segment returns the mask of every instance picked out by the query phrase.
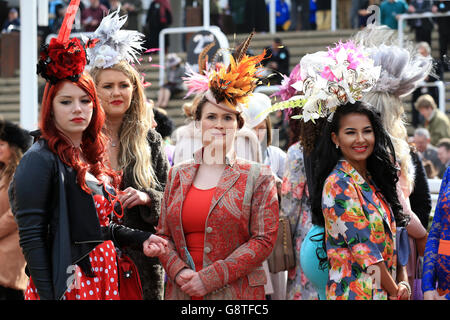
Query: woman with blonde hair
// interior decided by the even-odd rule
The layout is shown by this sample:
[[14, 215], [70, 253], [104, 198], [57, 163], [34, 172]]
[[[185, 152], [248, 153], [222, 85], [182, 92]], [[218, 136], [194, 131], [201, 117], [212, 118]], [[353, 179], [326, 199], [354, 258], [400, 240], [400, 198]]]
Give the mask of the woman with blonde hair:
[[[119, 282], [121, 273], [116, 261], [117, 256], [115, 247], [132, 247], [153, 257], [165, 250], [166, 241], [148, 232], [133, 229], [117, 224], [113, 217], [123, 217], [122, 203], [118, 196], [121, 178], [109, 165], [106, 155], [106, 138], [102, 130], [105, 119], [105, 114], [98, 98], [93, 79], [84, 71], [86, 63], [85, 47], [77, 37], [69, 38], [70, 32], [80, 0], [72, 0], [69, 7], [58, 37], [51, 39], [49, 45], [42, 48], [37, 69], [39, 74], [47, 80], [42, 101], [39, 127], [41, 136], [23, 156], [16, 170], [8, 191], [10, 203], [19, 228], [20, 244], [22, 248], [30, 277], [25, 294], [26, 300], [117, 300], [125, 298], [122, 291], [125, 282]], [[86, 43], [87, 48], [95, 44], [91, 40]]]
[[[125, 212], [122, 223], [126, 226], [143, 230], [153, 232], [158, 223], [161, 200], [169, 167], [161, 136], [152, 128], [151, 117], [152, 110], [148, 107], [141, 78], [137, 71], [130, 63], [136, 60], [137, 51], [142, 49], [142, 41], [143, 35], [135, 31], [119, 30], [126, 20], [126, 16], [119, 17], [118, 12], [114, 12], [103, 19], [94, 36], [101, 39], [95, 48], [88, 50], [91, 66], [90, 72], [95, 82], [101, 104], [106, 114], [104, 131], [109, 139], [107, 146], [107, 151], [110, 163], [114, 169], [122, 172], [123, 176], [119, 198], [123, 204]], [[125, 254], [129, 255], [138, 268], [143, 290], [143, 299], [162, 299], [163, 289], [163, 270], [158, 260], [145, 257], [141, 252], [127, 249]], [[119, 43], [114, 42], [115, 37], [122, 39]]]

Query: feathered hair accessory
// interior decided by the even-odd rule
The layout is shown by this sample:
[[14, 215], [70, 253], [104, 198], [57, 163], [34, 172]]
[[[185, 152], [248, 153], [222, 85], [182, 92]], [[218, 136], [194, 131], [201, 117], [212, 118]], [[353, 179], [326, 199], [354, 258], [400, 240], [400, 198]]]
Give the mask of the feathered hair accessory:
[[72, 0], [69, 5], [57, 38], [52, 38], [49, 44], [42, 47], [37, 66], [37, 73], [52, 84], [56, 84], [58, 81], [65, 80], [77, 81], [83, 72], [87, 63], [86, 48], [91, 48], [95, 46], [97, 39], [88, 40], [84, 43], [77, 38], [69, 39], [75, 16], [79, 6], [80, 0]]
[[100, 39], [99, 43], [95, 48], [91, 48], [87, 50], [90, 63], [88, 67], [91, 68], [108, 68], [123, 60], [125, 60], [131, 63], [139, 62], [138, 57], [143, 48], [144, 35], [138, 31], [130, 30], [120, 30], [127, 21], [127, 15], [119, 16], [120, 6], [118, 9], [102, 19], [101, 23], [94, 33], [94, 37]]
[[417, 51], [412, 41], [407, 40], [403, 43], [403, 47], [399, 46], [398, 41], [397, 32], [385, 26], [369, 25], [354, 36], [354, 42], [365, 47], [370, 57], [374, 60], [374, 64], [381, 67], [381, 75], [371, 92], [383, 92], [388, 93], [400, 98], [411, 93], [429, 74], [433, 74], [433, 63], [431, 57], [425, 57]]
[[328, 52], [322, 51], [306, 55], [301, 59], [299, 68], [293, 76], [298, 80], [292, 85], [286, 80], [281, 90], [274, 95], [292, 95], [292, 90], [288, 93], [286, 87], [291, 86], [298, 94], [291, 96], [289, 100], [277, 103], [259, 115], [290, 108], [302, 108], [301, 114], [291, 118], [302, 119], [306, 122], [325, 117], [330, 119], [337, 107], [348, 102], [352, 103], [362, 98], [363, 93], [371, 90], [376, 83], [380, 75], [380, 66], [374, 66], [374, 62], [364, 50], [362, 46], [356, 46], [351, 40], [344, 43], [340, 42], [333, 48], [328, 48]]
[[188, 88], [188, 96], [193, 93], [205, 93], [208, 100], [214, 99], [213, 103], [222, 105], [234, 111], [239, 112], [238, 108], [247, 104], [248, 97], [256, 87], [260, 81], [259, 72], [261, 67], [260, 62], [265, 58], [266, 52], [256, 56], [248, 56], [246, 52], [253, 37], [254, 33], [252, 32], [247, 39], [240, 44], [235, 50], [234, 54], [230, 54], [230, 64], [227, 66], [219, 63], [208, 65], [207, 52], [214, 46], [214, 42], [205, 48], [199, 56], [199, 72], [194, 72], [190, 66], [187, 69], [187, 77], [183, 78]]

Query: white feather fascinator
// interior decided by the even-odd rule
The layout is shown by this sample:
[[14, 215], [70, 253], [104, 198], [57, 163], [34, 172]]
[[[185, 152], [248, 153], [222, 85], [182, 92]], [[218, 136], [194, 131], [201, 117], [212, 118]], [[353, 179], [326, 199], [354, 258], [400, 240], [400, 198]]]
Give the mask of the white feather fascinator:
[[108, 68], [121, 61], [125, 60], [131, 63], [138, 62], [138, 54], [145, 48], [142, 46], [144, 39], [144, 35], [138, 31], [130, 30], [120, 30], [127, 20], [127, 15], [119, 16], [120, 8], [103, 18], [99, 26], [94, 33], [93, 37], [99, 39], [99, 41], [95, 47], [87, 50], [88, 57], [90, 62], [88, 68]]
[[384, 26], [380, 26], [370, 25], [357, 33], [354, 38], [355, 42], [366, 47], [370, 57], [374, 60], [374, 66], [381, 66], [381, 74], [376, 84], [371, 91], [374, 92], [385, 92], [400, 98], [411, 93], [429, 74], [433, 72], [432, 68], [433, 64], [431, 57], [425, 57], [418, 53], [410, 41], [405, 42], [404, 47], [399, 47], [398, 42], [397, 33]]

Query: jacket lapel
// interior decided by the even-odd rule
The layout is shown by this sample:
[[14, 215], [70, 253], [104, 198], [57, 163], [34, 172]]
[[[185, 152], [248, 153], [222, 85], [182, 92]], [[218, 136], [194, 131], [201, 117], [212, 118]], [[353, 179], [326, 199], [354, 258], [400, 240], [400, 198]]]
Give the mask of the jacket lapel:
[[212, 211], [219, 201], [230, 188], [235, 184], [238, 179], [240, 175], [239, 171], [227, 164], [217, 186], [211, 202], [211, 205], [208, 214], [209, 215]]
[[[391, 225], [388, 218], [387, 214], [390, 214], [392, 218], [392, 212], [390, 208], [390, 212], [385, 212], [381, 204], [376, 204], [374, 200], [375, 195], [369, 185], [359, 173], [356, 169], [351, 166], [349, 162], [345, 161], [339, 161], [337, 169], [342, 171], [351, 177], [356, 185], [356, 187], [363, 197], [367, 202], [372, 204], [374, 208], [378, 211], [392, 235]], [[366, 206], [368, 205], [363, 205], [363, 210], [366, 212], [372, 211]], [[387, 203], [384, 198], [382, 200]]]

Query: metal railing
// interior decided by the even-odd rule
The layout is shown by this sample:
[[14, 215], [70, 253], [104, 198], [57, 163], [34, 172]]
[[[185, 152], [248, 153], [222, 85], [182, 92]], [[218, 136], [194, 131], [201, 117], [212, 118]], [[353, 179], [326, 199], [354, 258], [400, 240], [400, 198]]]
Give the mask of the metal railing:
[[398, 15], [398, 36], [399, 46], [403, 48], [404, 36], [404, 28], [403, 24], [404, 20], [412, 19], [425, 18], [436, 18], [441, 17], [450, 16], [450, 12], [442, 13], [437, 13], [427, 12], [425, 13], [421, 13], [417, 14], [413, 13], [406, 13]]

